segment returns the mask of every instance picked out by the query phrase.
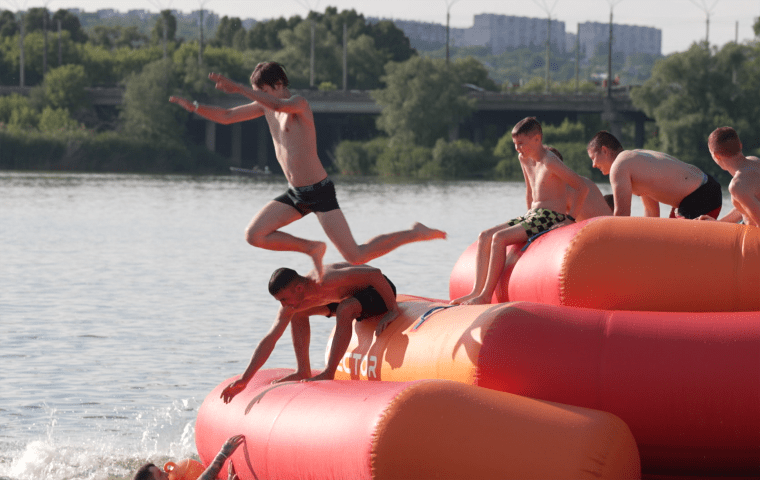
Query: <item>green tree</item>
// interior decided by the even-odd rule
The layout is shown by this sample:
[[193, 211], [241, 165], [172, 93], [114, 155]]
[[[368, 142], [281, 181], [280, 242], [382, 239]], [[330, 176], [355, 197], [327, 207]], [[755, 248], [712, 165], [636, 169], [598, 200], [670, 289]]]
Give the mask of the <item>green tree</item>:
[[89, 43], [109, 50], [126, 47], [134, 49], [147, 43], [148, 39], [145, 35], [141, 34], [136, 26], [120, 26], [122, 25], [112, 26], [98, 25], [92, 28], [89, 37]]
[[176, 17], [172, 15], [171, 10], [162, 10], [159, 17], [157, 18], [153, 29], [151, 33], [151, 42], [155, 45], [161, 45], [164, 40], [164, 28], [166, 28], [166, 42], [174, 42], [175, 40], [177, 25]]
[[760, 87], [756, 78], [760, 71], [759, 51], [757, 47], [728, 44], [720, 50], [711, 50], [704, 44], [694, 44], [688, 51], [674, 54], [655, 64], [651, 78], [640, 87], [632, 91], [631, 96], [634, 105], [656, 120], [659, 131], [660, 146], [663, 150], [687, 162], [696, 164], [711, 174], [723, 175], [710, 158], [705, 139], [713, 129], [719, 126], [730, 125], [755, 137], [756, 116], [759, 112], [757, 87]]
[[209, 44], [218, 47], [232, 47], [234, 43], [234, 38], [239, 32], [243, 32], [245, 34], [241, 19], [236, 17], [231, 17], [224, 16], [221, 20], [219, 25], [218, 25], [214, 39], [209, 42]]
[[70, 112], [75, 112], [83, 108], [89, 107], [87, 93], [85, 89], [88, 85], [88, 80], [83, 66], [70, 64], [55, 68], [50, 70], [45, 77], [42, 85], [47, 106], [56, 109], [64, 109]]
[[49, 28], [57, 31], [57, 27], [58, 21], [60, 21], [62, 31], [68, 32], [71, 40], [77, 43], [83, 43], [88, 40], [88, 36], [82, 27], [78, 16], [64, 9], [59, 9], [53, 14]]
[[2, 10], [0, 13], [0, 37], [12, 37], [18, 34], [20, 30], [18, 23], [13, 12], [6, 10]]
[[377, 122], [378, 128], [387, 133], [389, 137], [409, 143], [432, 147], [439, 138], [448, 138], [450, 129], [473, 113], [475, 100], [465, 97], [462, 87], [461, 74], [455, 64], [448, 68], [443, 60], [434, 60], [418, 57], [414, 57], [402, 63], [390, 62], [385, 66], [386, 74], [382, 79], [387, 86], [383, 89], [372, 91], [372, 97], [384, 108]]
[[131, 75], [126, 81], [121, 116], [124, 134], [136, 138], [175, 145], [181, 143], [184, 129], [180, 119], [186, 119], [187, 114], [182, 109], [178, 109], [167, 100], [176, 87], [176, 80], [171, 60], [157, 60], [145, 66], [140, 73]]
[[247, 32], [246, 39], [246, 45], [248, 49], [267, 50], [274, 51], [284, 48], [279, 38], [279, 32], [287, 30], [291, 30], [303, 20], [300, 16], [294, 16], [289, 19], [280, 18], [254, 24], [251, 29]]

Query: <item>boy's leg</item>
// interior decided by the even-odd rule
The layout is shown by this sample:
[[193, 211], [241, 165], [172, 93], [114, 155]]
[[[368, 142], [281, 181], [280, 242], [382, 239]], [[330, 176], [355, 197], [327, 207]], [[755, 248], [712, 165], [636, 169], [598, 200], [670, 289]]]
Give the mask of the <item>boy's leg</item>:
[[336, 327], [326, 367], [323, 372], [309, 379], [308, 381], [329, 380], [334, 379], [335, 373], [346, 352], [352, 337], [352, 328], [354, 319], [360, 316], [362, 311], [362, 307], [359, 301], [353, 297], [343, 300], [339, 305], [336, 314]]
[[280, 231], [279, 229], [303, 217], [301, 213], [295, 208], [275, 200], [272, 200], [259, 211], [250, 222], [246, 230], [246, 241], [253, 246], [275, 251], [294, 251], [304, 253], [311, 257], [320, 276], [322, 271], [322, 259], [326, 250], [325, 242], [307, 240]]
[[328, 237], [348, 263], [355, 264], [363, 264], [388, 253], [403, 245], [415, 242], [446, 238], [446, 232], [429, 228], [420, 223], [415, 223], [410, 229], [376, 236], [363, 245], [357, 245], [345, 217], [339, 208], [328, 212], [317, 212], [317, 217]]
[[462, 303], [471, 305], [484, 304], [490, 302], [499, 279], [503, 271], [506, 259], [506, 248], [510, 245], [527, 241], [528, 237], [524, 227], [521, 225], [515, 225], [499, 231], [494, 234], [491, 244], [491, 252], [485, 284], [480, 294]]
[[491, 254], [493, 237], [495, 233], [505, 228], [509, 227], [509, 223], [505, 223], [491, 228], [479, 233], [477, 245], [475, 267], [475, 279], [472, 290], [469, 294], [450, 301], [450, 304], [455, 305], [464, 303], [479, 295], [485, 286]]

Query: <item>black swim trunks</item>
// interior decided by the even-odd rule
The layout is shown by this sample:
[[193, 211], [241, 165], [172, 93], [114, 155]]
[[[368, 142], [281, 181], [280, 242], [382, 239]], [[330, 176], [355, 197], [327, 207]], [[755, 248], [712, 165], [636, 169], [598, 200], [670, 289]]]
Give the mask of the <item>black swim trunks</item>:
[[[365, 319], [386, 313], [388, 309], [382, 297], [376, 289], [370, 286], [358, 292], [352, 297], [358, 300], [362, 307], [361, 315], [355, 320], [360, 321]], [[335, 316], [339, 303], [332, 303], [327, 305], [330, 310], [328, 317]], [[396, 287], [385, 275], [384, 277], [392, 289], [395, 296], [396, 293]]]
[[675, 216], [688, 219], [695, 219], [702, 215], [708, 214], [716, 210], [715, 214], [716, 218], [722, 206], [722, 190], [720, 184], [710, 175], [704, 173], [704, 178], [700, 187], [683, 199], [675, 211]]
[[312, 212], [326, 212], [340, 208], [336, 196], [335, 186], [328, 176], [317, 184], [300, 187], [291, 187], [283, 194], [275, 198], [274, 200], [292, 207], [296, 209], [304, 216]]

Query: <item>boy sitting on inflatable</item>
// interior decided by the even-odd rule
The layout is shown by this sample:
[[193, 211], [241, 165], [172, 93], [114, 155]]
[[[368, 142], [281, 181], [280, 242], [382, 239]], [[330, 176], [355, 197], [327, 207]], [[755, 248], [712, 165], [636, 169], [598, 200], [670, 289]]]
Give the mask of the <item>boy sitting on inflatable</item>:
[[[337, 368], [350, 343], [353, 320], [361, 321], [368, 318], [382, 315], [376, 327], [376, 335], [380, 334], [399, 314], [395, 286], [379, 269], [366, 265], [353, 266], [347, 263], [325, 265], [321, 282], [315, 269], [303, 277], [292, 269], [284, 268], [277, 269], [270, 278], [269, 293], [282, 304], [276, 319], [271, 329], [259, 343], [243, 375], [224, 389], [222, 397], [226, 403], [243, 390], [254, 375], [265, 363], [285, 329], [290, 323], [298, 370], [277, 382], [300, 380], [333, 380]], [[309, 359], [309, 338], [310, 328], [309, 319], [310, 315], [336, 316], [336, 327], [327, 365], [323, 372], [311, 378], [311, 371]]]
[[[589, 189], [581, 177], [568, 167], [553, 153], [544, 146], [541, 124], [533, 117], [527, 117], [516, 124], [512, 131], [512, 137], [524, 175], [527, 192], [526, 196], [528, 212], [524, 215], [480, 233], [477, 245], [475, 283], [471, 293], [465, 296], [452, 300], [450, 304], [482, 304], [489, 303], [505, 265], [507, 246], [525, 242], [531, 237], [547, 230], [553, 226], [568, 220], [574, 221], [579, 209], [583, 205]], [[573, 211], [565, 213], [568, 202], [567, 185], [578, 191], [574, 204]]]

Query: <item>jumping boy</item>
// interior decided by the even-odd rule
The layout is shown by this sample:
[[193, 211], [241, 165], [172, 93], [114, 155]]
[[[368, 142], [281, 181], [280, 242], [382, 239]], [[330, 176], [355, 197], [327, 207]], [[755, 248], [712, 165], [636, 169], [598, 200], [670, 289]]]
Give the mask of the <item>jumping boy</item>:
[[[572, 221], [583, 204], [588, 192], [588, 187], [579, 176], [568, 167], [554, 154], [544, 147], [541, 124], [533, 117], [527, 117], [516, 124], [512, 131], [512, 137], [523, 172], [526, 185], [526, 200], [528, 211], [524, 216], [518, 217], [506, 223], [481, 232], [478, 238], [476, 259], [475, 282], [471, 294], [452, 300], [450, 304], [484, 304], [490, 301], [505, 264], [507, 246], [527, 241], [531, 237], [544, 231], [568, 219]], [[572, 212], [565, 213], [568, 202], [568, 185], [578, 192]]]
[[[269, 283], [269, 293], [282, 304], [276, 319], [270, 330], [258, 344], [247, 368], [241, 377], [223, 390], [222, 397], [226, 403], [246, 387], [247, 383], [265, 363], [285, 329], [290, 324], [298, 371], [279, 380], [278, 382], [298, 380], [331, 380], [351, 341], [353, 322], [381, 315], [376, 328], [377, 336], [399, 315], [395, 286], [379, 269], [366, 265], [353, 266], [347, 263], [325, 265], [323, 275], [320, 282], [315, 269], [305, 276], [298, 275], [293, 269], [281, 268], [273, 273]], [[309, 356], [310, 328], [309, 319], [310, 315], [336, 316], [336, 327], [325, 371], [311, 378]]]
[[209, 77], [220, 91], [240, 94], [253, 101], [249, 104], [229, 109], [201, 104], [173, 96], [168, 100], [207, 119], [223, 124], [246, 121], [264, 116], [268, 123], [278, 161], [289, 183], [288, 190], [264, 206], [254, 217], [246, 229], [246, 240], [253, 246], [276, 251], [296, 251], [311, 256], [318, 276], [322, 274], [322, 261], [326, 248], [325, 242], [306, 240], [279, 230], [313, 211], [328, 237], [345, 259], [352, 264], [366, 263], [408, 243], [446, 238], [445, 232], [416, 223], [410, 229], [377, 236], [364, 244], [358, 245], [338, 204], [334, 187], [318, 157], [314, 119], [309, 103], [302, 96], [290, 94], [289, 81], [282, 66], [276, 62], [258, 63], [251, 76], [251, 88], [237, 83], [217, 73], [210, 73]]

